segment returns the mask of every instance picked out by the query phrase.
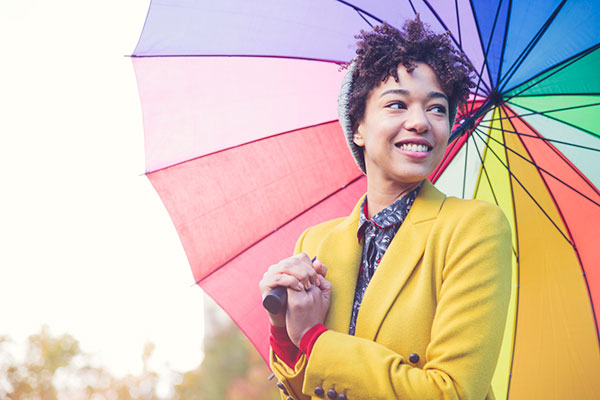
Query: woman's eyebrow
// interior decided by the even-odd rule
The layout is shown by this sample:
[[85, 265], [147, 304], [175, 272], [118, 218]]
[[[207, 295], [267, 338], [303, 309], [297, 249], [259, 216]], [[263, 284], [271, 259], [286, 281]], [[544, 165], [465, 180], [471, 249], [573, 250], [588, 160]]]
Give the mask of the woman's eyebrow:
[[[411, 95], [409, 91], [404, 89], [389, 89], [391, 90], [387, 90], [380, 95], [380, 98], [386, 95], [393, 94], [398, 94], [407, 96]], [[429, 98], [442, 98], [448, 101], [447, 97], [444, 93], [436, 91], [432, 91], [426, 96]]]
[[448, 98], [444, 93], [435, 91], [433, 91], [429, 93], [427, 97], [430, 98], [442, 98], [446, 100], [448, 103]]
[[406, 96], [410, 95], [410, 92], [404, 89], [389, 89], [391, 90], [387, 90], [380, 95], [380, 98], [386, 95], [391, 94], [397, 94], [406, 95]]

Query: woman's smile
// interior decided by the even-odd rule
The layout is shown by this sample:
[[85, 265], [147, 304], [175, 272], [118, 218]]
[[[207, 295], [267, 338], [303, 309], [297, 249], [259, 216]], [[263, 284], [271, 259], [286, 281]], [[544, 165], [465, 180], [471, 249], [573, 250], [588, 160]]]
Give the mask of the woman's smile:
[[433, 145], [428, 142], [428, 141], [421, 138], [415, 138], [413, 139], [408, 139], [400, 141], [395, 144], [396, 148], [402, 152], [405, 155], [409, 157], [422, 158], [426, 157], [433, 149]]

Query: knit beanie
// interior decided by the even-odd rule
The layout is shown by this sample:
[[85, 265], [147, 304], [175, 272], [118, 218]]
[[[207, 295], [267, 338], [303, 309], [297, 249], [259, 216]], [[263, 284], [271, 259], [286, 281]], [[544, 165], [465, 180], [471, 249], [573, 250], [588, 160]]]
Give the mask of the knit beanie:
[[356, 163], [362, 172], [366, 173], [363, 151], [361, 147], [355, 144], [353, 140], [354, 135], [349, 114], [350, 106], [349, 101], [353, 80], [353, 72], [356, 68], [356, 61], [352, 61], [347, 68], [346, 74], [342, 82], [340, 90], [338, 94], [338, 118], [352, 155]]

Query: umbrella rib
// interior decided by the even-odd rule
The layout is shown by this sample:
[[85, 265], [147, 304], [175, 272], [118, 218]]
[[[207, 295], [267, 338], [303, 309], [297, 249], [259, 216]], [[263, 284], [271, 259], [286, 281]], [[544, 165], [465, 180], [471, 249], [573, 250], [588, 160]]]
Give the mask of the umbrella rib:
[[460, 20], [460, 15], [458, 9], [458, 0], [455, 0], [455, 10], [457, 25], [458, 30], [458, 34], [459, 48], [463, 49], [462, 48], [462, 36]]
[[[598, 134], [585, 128], [575, 125], [569, 122], [558, 119], [550, 115], [545, 115], [551, 113], [555, 112], [571, 110], [581, 108], [596, 106], [600, 105], [600, 102], [591, 104], [575, 106], [552, 110], [542, 111], [534, 111], [527, 113], [517, 115], [498, 118], [499, 119], [507, 119], [509, 120], [513, 118], [520, 117], [537, 115], [541, 115], [552, 120], [556, 121], [579, 130], [588, 134], [593, 135], [594, 138], [598, 138]], [[590, 150], [596, 150], [594, 148], [576, 145], [571, 146], [586, 148]], [[483, 120], [480, 122], [491, 122], [491, 120]], [[527, 108], [522, 106], [518, 106], [524, 109], [531, 110]]]
[[509, 0], [507, 13], [506, 26], [504, 32], [504, 36], [502, 44], [502, 49], [500, 55], [499, 65], [497, 74], [496, 78], [496, 82], [499, 82], [501, 78], [501, 72], [504, 59], [504, 57], [508, 35], [510, 22], [511, 21], [510, 17], [512, 10], [512, 0]]
[[469, 143], [468, 138], [465, 143], [465, 158], [463, 170], [462, 192], [462, 197], [464, 200], [465, 194], [466, 178], [468, 155], [468, 147]]
[[[514, 150], [504, 143], [499, 142], [498, 140], [492, 137], [485, 132], [481, 131], [480, 133], [484, 134], [492, 140], [504, 147], [525, 161], [526, 161], [541, 171], [545, 173], [564, 185], [586, 199], [593, 203], [600, 208], [600, 203], [597, 202], [581, 192], [550, 172], [532, 161], [523, 156]], [[505, 130], [501, 130], [505, 132], [511, 132], [507, 130]]]
[[[500, 0], [497, 7], [492, 27], [484, 55], [484, 61], [481, 66], [481, 70], [478, 76], [478, 81], [475, 90], [474, 97], [478, 97], [477, 96], [482, 78], [484, 68], [487, 67], [488, 77], [492, 80], [490, 69], [488, 63], [487, 63], [489, 51], [491, 47], [492, 41], [497, 24], [500, 11], [502, 4], [502, 0]], [[473, 110], [475, 102], [473, 102], [469, 111], [469, 115]]]
[[[485, 120], [483, 119], [479, 122], [491, 122], [495, 120], [507, 119], [518, 118], [525, 116], [542, 115], [549, 118], [553, 118], [545, 114], [547, 114], [556, 112], [565, 111], [583, 108], [590, 107], [599, 106], [600, 102], [597, 103], [587, 104], [567, 107], [548, 110], [540, 111], [534, 111], [521, 105], [516, 104], [517, 106], [532, 111], [529, 113], [525, 113], [512, 116], [509, 116]], [[590, 132], [583, 128], [577, 127], [577, 128], [592, 134], [595, 134], [592, 132]]]
[[[336, 1], [354, 9], [356, 11], [365, 15], [366, 15], [375, 20], [379, 23], [384, 23], [384, 21], [374, 15], [363, 9], [347, 1], [343, 0], [336, 0]], [[371, 25], [368, 21], [369, 25]]]
[[145, 172], [144, 175], [148, 175], [153, 173], [173, 167], [192, 161], [207, 157], [216, 154], [229, 150], [265, 140], [267, 140], [283, 135], [306, 129], [330, 124], [334, 123], [339, 120], [335, 120], [327, 121], [294, 129], [250, 140], [246, 142], [237, 144], [194, 157], [177, 162], [169, 165]]
[[[512, 220], [514, 228], [514, 233], [515, 237], [514, 244], [516, 248], [515, 250], [516, 272], [515, 282], [516, 286], [514, 323], [512, 348], [507, 389], [507, 393], [510, 393], [510, 388], [512, 381], [512, 374], [514, 366], [516, 348], [517, 336], [516, 336], [519, 325], [519, 308], [520, 286], [520, 267], [519, 228], [519, 221], [517, 221], [517, 212], [515, 200], [514, 182], [509, 178], [510, 195], [510, 199], [512, 207]], [[506, 157], [507, 166], [510, 168], [510, 159]], [[506, 141], [506, 137], [503, 131], [502, 134], [503, 140]], [[506, 151], [504, 156], [507, 156]]]
[[125, 57], [136, 58], [186, 58], [190, 57], [205, 58], [230, 58], [234, 57], [245, 58], [265, 58], [284, 59], [310, 61], [332, 63], [340, 65], [344, 65], [349, 62], [341, 60], [325, 59], [285, 55], [270, 55], [248, 54], [162, 54], [160, 55], [130, 55]]
[[560, 109], [547, 111], [535, 112], [535, 111], [523, 106], [517, 105], [518, 106], [533, 112], [533, 114], [520, 114], [526, 116], [537, 115], [541, 115], [552, 120], [559, 122], [566, 125], [577, 129], [581, 131], [589, 134], [594, 135], [594, 137], [598, 138], [598, 134], [585, 128], [575, 125], [571, 123], [554, 117], [550, 115], [546, 115], [554, 112], [571, 110], [581, 108], [600, 106], [600, 102], [591, 104], [569, 107], [571, 108]]
[[223, 267], [250, 249], [274, 233], [306, 213], [344, 189], [348, 186], [366, 177], [361, 174], [350, 181], [312, 205], [293, 217], [289, 219], [280, 225], [272, 231], [261, 237], [254, 242], [231, 257], [216, 268], [209, 274], [195, 281], [195, 284], [198, 284], [215, 273]]
[[595, 148], [564, 141], [553, 139], [549, 139], [545, 137], [541, 136], [522, 133], [515, 131], [502, 128], [498, 128], [488, 125], [479, 124], [479, 127], [497, 130], [514, 134], [521, 136], [542, 140], [546, 142], [556, 143], [587, 150], [600, 152], [600, 148]]
[[373, 28], [373, 26], [367, 19], [359, 10], [355, 9], [355, 10], [360, 17], [371, 27], [369, 28]]
[[[567, 237], [553, 220], [547, 213], [543, 208], [525, 187], [521, 182], [495, 152], [494, 150], [489, 147], [487, 149], [493, 153], [498, 160], [506, 169], [510, 175], [521, 187], [536, 205], [540, 210], [548, 219], [557, 230], [570, 245], [573, 246], [573, 243]], [[479, 135], [480, 131], [479, 128], [475, 128], [475, 132], [478, 138], [484, 142], [483, 138]]]
[[408, 0], [414, 14], [416, 15], [417, 13], [413, 3], [412, 0]]
[[[522, 96], [519, 96], [519, 98], [546, 97], [561, 96], [581, 96], [598, 97], [600, 96], [600, 92], [575, 92], [571, 91], [567, 93], [554, 92], [556, 93], [538, 93], [526, 94]], [[508, 101], [516, 96], [510, 96]]]
[[532, 77], [527, 81], [517, 86], [510, 89], [509, 91], [515, 90], [520, 86], [522, 86], [547, 72], [553, 68], [556, 68], [556, 70], [517, 93], [510, 96], [504, 101], [508, 101], [514, 97], [521, 95], [524, 92], [528, 90], [561, 71], [576, 62], [590, 54], [599, 48], [600, 48], [600, 44], [597, 44], [565, 60], [558, 65], [562, 64], [558, 69], [556, 64], [540, 72]]
[[[496, 195], [490, 178], [482, 156], [478, 146], [475, 139], [473, 138], [472, 138], [474, 145], [476, 149], [476, 152], [481, 163], [482, 168], [490, 189], [492, 193], [493, 198], [496, 205], [499, 206], [499, 202]], [[479, 190], [479, 184], [478, 182], [477, 191]]]
[[[428, 0], [423, 0], [424, 4], [428, 7], [431, 12], [440, 24], [445, 30], [456, 46], [460, 49], [462, 54], [469, 62], [472, 66], [474, 65], [469, 56], [463, 51], [462, 47], [445, 23], [444, 23], [442, 19], [431, 5]], [[486, 82], [482, 80], [483, 84], [488, 92], [492, 90], [490, 88]], [[477, 75], [477, 70], [473, 67], [473, 68]]]
[[502, 92], [503, 87], [506, 83], [510, 81], [518, 69], [522, 64], [533, 49], [539, 42], [542, 37], [547, 31], [550, 26], [565, 4], [567, 0], [563, 0], [557, 7], [535, 35], [522, 51], [520, 55], [516, 58], [514, 62], [509, 68], [503, 78], [498, 82], [498, 86]]
[[[495, 193], [493, 186], [486, 167], [482, 156], [478, 146], [474, 138], [473, 137], [473, 141], [476, 151], [476, 152], [481, 163], [481, 166], [483, 171], [494, 200], [494, 203], [499, 207], [501, 206], [500, 205]], [[513, 252], [518, 261], [518, 255], [515, 247], [511, 245]], [[479, 183], [477, 184], [478, 186], [476, 187], [479, 187]]]

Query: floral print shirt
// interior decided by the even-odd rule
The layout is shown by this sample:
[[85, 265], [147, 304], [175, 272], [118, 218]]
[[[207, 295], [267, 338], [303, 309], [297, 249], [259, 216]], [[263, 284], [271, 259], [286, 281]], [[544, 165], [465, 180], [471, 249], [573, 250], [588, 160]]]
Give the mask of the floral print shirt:
[[365, 197], [361, 207], [359, 221], [359, 226], [357, 234], [359, 241], [363, 240], [363, 248], [360, 267], [357, 282], [349, 330], [350, 335], [354, 335], [356, 327], [356, 323], [359, 310], [366, 289], [389, 245], [408, 213], [422, 185], [418, 187], [376, 214], [372, 219], [368, 219], [366, 210], [367, 206], [367, 198]]

